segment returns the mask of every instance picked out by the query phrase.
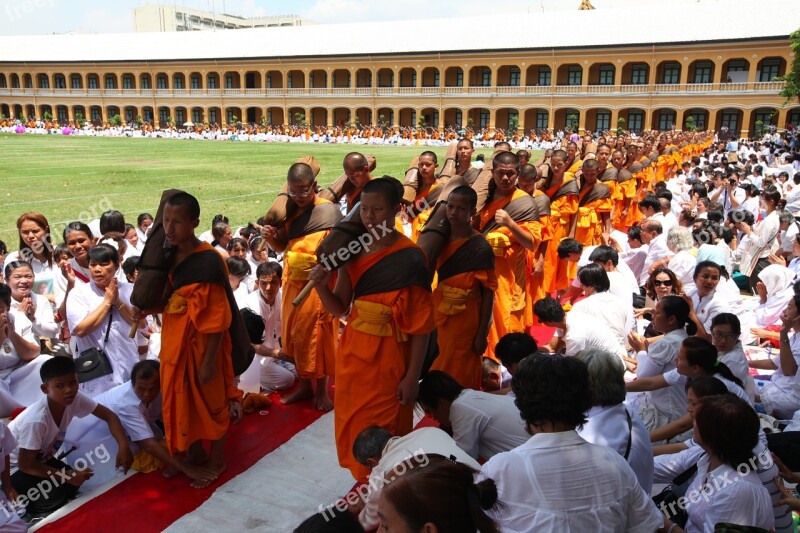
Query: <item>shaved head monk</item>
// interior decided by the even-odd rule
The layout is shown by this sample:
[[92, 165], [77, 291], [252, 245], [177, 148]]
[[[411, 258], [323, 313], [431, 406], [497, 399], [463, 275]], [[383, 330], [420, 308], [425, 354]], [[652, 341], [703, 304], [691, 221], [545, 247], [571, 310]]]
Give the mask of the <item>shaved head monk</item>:
[[[194, 232], [199, 223], [200, 209], [197, 199], [188, 193], [178, 193], [169, 200], [164, 209], [163, 223], [167, 242], [176, 248], [175, 259], [170, 271], [172, 293], [163, 311], [162, 345], [160, 355], [160, 366], [165, 432], [170, 453], [186, 453], [188, 461], [194, 465], [205, 465], [216, 477], [226, 469], [223, 455], [230, 419], [238, 420], [241, 416], [241, 393], [234, 384], [231, 337], [229, 331], [233, 317], [226, 289], [228, 273], [224, 262], [214, 248], [198, 239]], [[212, 482], [205, 478], [192, 480], [192, 487], [204, 488]], [[208, 457], [203, 447], [204, 440], [211, 441]]]
[[404, 435], [412, 430], [414, 404], [418, 392], [420, 375], [430, 333], [434, 328], [432, 299], [426, 258], [418, 246], [395, 229], [395, 218], [400, 208], [402, 185], [396, 178], [386, 177], [373, 180], [364, 186], [360, 208], [361, 218], [370, 241], [353, 238], [362, 250], [348, 246], [355, 254], [355, 259], [339, 270], [334, 289], [330, 289], [331, 273], [322, 262], [312, 268], [308, 278], [316, 282], [316, 290], [324, 306], [336, 317], [350, 313], [337, 351], [335, 377], [336, 383], [335, 434], [339, 464], [350, 470], [357, 480], [365, 482], [370, 471], [353, 457], [353, 443], [363, 429], [377, 424], [395, 435]]
[[363, 187], [373, 178], [370, 171], [368, 158], [359, 152], [351, 152], [346, 155], [343, 161], [343, 168], [347, 178], [354, 187], [354, 189], [347, 197], [347, 212], [351, 211], [354, 205], [359, 202]]
[[339, 320], [325, 309], [316, 293], [312, 293], [297, 307], [292, 302], [308, 282], [309, 272], [317, 263], [316, 250], [319, 244], [341, 217], [338, 206], [316, 195], [317, 184], [312, 168], [304, 163], [295, 163], [288, 169], [287, 180], [288, 195], [297, 208], [280, 228], [268, 227], [266, 231], [267, 241], [272, 249], [279, 252], [285, 251], [284, 260], [281, 338], [284, 352], [292, 357], [300, 378], [300, 387], [295, 391], [281, 399], [282, 403], [291, 403], [313, 398], [315, 408], [322, 411], [329, 411], [334, 407], [327, 390], [328, 378], [334, 374], [335, 349], [338, 336]]

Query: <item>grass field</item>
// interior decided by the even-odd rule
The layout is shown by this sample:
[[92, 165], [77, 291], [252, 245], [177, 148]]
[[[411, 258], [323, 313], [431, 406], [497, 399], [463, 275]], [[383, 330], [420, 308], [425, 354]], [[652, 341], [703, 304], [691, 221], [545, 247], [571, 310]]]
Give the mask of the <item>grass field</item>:
[[[16, 249], [18, 242], [15, 222], [20, 214], [30, 211], [42, 212], [47, 218], [58, 243], [64, 226], [74, 220], [89, 221], [110, 208], [123, 212], [128, 222], [135, 223], [136, 216], [144, 211], [155, 214], [162, 191], [169, 188], [183, 189], [197, 196], [200, 201], [202, 212], [200, 230], [207, 230], [214, 214], [226, 214], [234, 226], [254, 221], [265, 213], [284, 181], [288, 167], [299, 157], [313, 154], [320, 163], [319, 184], [327, 185], [342, 173], [341, 161], [346, 153], [355, 150], [374, 155], [377, 160], [376, 176], [387, 174], [401, 179], [412, 157], [428, 148], [414, 147], [259, 143], [251, 142], [76, 137], [57, 135], [0, 135], [0, 238], [6, 242], [10, 250]], [[445, 148], [433, 148], [443, 161]], [[476, 152], [490, 154], [488, 148]]]

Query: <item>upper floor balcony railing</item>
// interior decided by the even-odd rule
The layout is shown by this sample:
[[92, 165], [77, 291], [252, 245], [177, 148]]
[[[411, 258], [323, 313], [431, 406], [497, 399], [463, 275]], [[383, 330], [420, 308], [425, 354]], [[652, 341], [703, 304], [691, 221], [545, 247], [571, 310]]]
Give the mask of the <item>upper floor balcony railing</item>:
[[582, 85], [506, 86], [380, 87], [284, 88], [241, 88], [175, 89], [158, 88], [152, 89], [84, 89], [0, 88], [0, 96], [23, 97], [58, 97], [73, 98], [98, 97], [120, 100], [141, 97], [189, 100], [213, 97], [221, 98], [230, 97], [249, 99], [280, 97], [293, 98], [362, 97], [384, 98], [401, 96], [410, 97], [450, 97], [473, 96], [492, 97], [496, 96], [514, 97], [586, 96], [613, 97], [635, 95], [657, 95], [686, 96], [728, 94], [776, 94], [784, 88], [785, 81], [763, 82], [660, 84]]

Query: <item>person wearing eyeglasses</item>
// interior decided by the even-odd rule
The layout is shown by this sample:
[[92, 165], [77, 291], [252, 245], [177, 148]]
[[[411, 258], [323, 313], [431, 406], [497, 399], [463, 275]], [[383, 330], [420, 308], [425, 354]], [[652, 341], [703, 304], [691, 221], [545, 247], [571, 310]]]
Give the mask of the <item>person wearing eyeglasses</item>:
[[711, 341], [718, 351], [718, 360], [727, 365], [733, 374], [743, 382], [745, 390], [750, 398], [754, 400], [755, 384], [753, 377], [749, 375], [748, 361], [744, 352], [743, 345], [740, 340], [741, 330], [741, 323], [738, 317], [732, 313], [720, 313], [712, 319], [711, 328]]
[[287, 187], [290, 200], [297, 208], [281, 227], [265, 226], [262, 230], [262, 235], [273, 250], [285, 252], [284, 259], [285, 264], [282, 309], [283, 321], [281, 331], [284, 352], [293, 358], [300, 377], [300, 387], [294, 392], [282, 398], [282, 403], [291, 403], [313, 398], [315, 408], [321, 411], [329, 411], [334, 407], [327, 390], [328, 377], [333, 375], [339, 319], [324, 308], [317, 293], [312, 293], [298, 306], [291, 304], [308, 282], [311, 269], [317, 265], [316, 248], [340, 218], [341, 214], [336, 205], [316, 194], [317, 183], [312, 169], [307, 163], [295, 163], [289, 169], [287, 175]]

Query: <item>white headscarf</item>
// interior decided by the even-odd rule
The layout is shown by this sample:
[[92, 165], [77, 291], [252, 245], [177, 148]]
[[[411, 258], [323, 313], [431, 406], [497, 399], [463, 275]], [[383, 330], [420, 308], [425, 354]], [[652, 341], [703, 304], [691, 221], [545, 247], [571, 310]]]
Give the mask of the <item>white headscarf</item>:
[[758, 274], [758, 278], [763, 282], [769, 296], [776, 296], [778, 293], [791, 287], [795, 277], [793, 271], [781, 265], [773, 264], [765, 268]]

